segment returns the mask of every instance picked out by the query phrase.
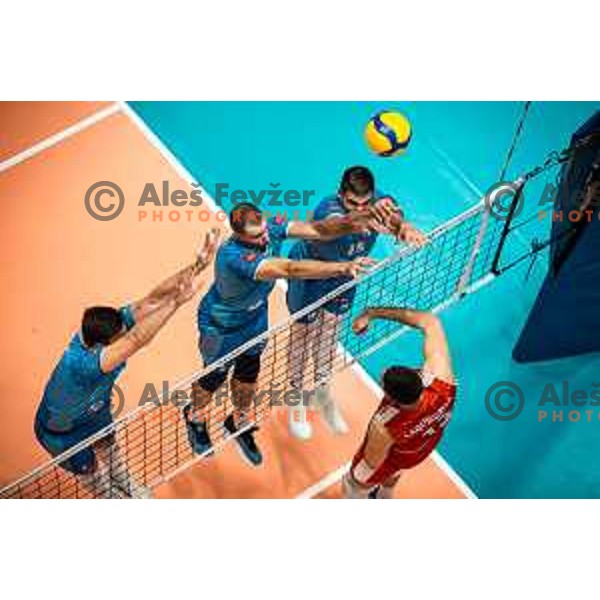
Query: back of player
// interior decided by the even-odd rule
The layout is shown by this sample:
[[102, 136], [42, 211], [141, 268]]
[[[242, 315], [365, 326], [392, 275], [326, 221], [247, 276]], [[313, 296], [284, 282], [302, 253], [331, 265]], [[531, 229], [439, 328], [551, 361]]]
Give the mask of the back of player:
[[406, 309], [389, 308], [385, 309], [369, 309], [355, 321], [355, 332], [360, 333], [368, 327], [369, 320], [375, 318], [391, 319], [422, 330], [425, 338], [423, 367], [417, 369], [400, 366], [391, 367], [385, 373], [383, 379], [384, 398], [371, 419], [364, 441], [354, 457], [349, 473], [344, 477], [344, 492], [347, 498], [392, 498], [393, 489], [403, 471], [413, 468], [425, 460], [436, 448], [451, 417], [456, 397], [456, 386], [451, 369], [446, 339], [440, 321], [432, 314]]
[[[393, 483], [401, 471], [413, 468], [425, 460], [436, 448], [451, 417], [456, 395], [456, 385], [433, 377], [423, 371], [420, 376], [425, 380], [429, 379], [430, 383], [424, 388], [414, 408], [400, 407], [393, 399], [386, 395], [372, 418], [365, 441], [352, 462], [352, 474], [355, 480], [365, 487], [388, 486]], [[374, 455], [377, 451], [370, 450], [378, 443], [373, 439], [381, 434], [381, 429], [385, 430], [385, 438], [391, 438], [392, 442], [388, 447], [385, 457], [376, 467], [372, 467], [365, 456], [368, 450]], [[370, 437], [372, 441], [370, 445], [366, 444]]]

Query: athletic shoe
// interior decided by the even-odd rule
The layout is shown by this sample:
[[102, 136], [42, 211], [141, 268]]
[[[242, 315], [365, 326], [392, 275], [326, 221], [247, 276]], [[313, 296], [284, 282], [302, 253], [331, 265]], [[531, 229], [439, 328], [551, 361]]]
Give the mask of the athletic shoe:
[[190, 404], [184, 408], [183, 413], [189, 441], [193, 452], [198, 455], [212, 456], [214, 453], [206, 422], [199, 423], [190, 421], [188, 417], [190, 409]]
[[[251, 466], [259, 466], [263, 460], [262, 455], [254, 439], [253, 435], [258, 429], [258, 427], [254, 426], [235, 437], [236, 442], [242, 458], [248, 461]], [[235, 425], [233, 415], [229, 415], [226, 419], [223, 425], [225, 430], [228, 434], [233, 435], [237, 433], [238, 429]]]
[[288, 408], [288, 424], [290, 433], [296, 438], [302, 440], [309, 440], [312, 436], [312, 426], [308, 419], [306, 408]]
[[368, 499], [378, 499], [379, 497], [378, 495], [380, 491], [381, 487], [382, 486], [377, 486], [371, 490], [368, 495]]
[[349, 428], [344, 418], [332, 397], [330, 395], [328, 387], [318, 387], [315, 393], [315, 403], [320, 407], [323, 418], [333, 433], [338, 434], [348, 434]]

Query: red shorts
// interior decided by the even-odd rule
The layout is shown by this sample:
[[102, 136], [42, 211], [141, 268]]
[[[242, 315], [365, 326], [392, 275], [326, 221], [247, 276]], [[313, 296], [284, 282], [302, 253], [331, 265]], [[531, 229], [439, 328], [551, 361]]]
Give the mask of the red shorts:
[[365, 487], [373, 487], [384, 484], [389, 480], [398, 476], [402, 471], [410, 469], [416, 466], [425, 460], [433, 451], [437, 444], [437, 440], [425, 449], [418, 452], [406, 452], [404, 453], [392, 451], [380, 465], [375, 469], [370, 466], [366, 461], [364, 457], [364, 451], [365, 445], [362, 446], [354, 457], [350, 471], [353, 478], [356, 482]]

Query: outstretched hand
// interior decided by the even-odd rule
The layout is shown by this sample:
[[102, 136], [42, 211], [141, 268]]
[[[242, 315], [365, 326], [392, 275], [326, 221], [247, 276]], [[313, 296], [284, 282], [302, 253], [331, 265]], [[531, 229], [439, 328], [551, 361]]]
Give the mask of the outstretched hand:
[[191, 269], [182, 273], [177, 283], [176, 303], [180, 305], [190, 300], [199, 290], [203, 286], [199, 278], [200, 273], [211, 263], [217, 250], [220, 233], [219, 229], [212, 229], [205, 237], [202, 245], [198, 252], [196, 261]]
[[365, 333], [368, 329], [370, 323], [370, 319], [369, 314], [367, 309], [363, 313], [356, 317], [352, 324], [353, 332], [357, 335], [361, 335]]
[[368, 257], [360, 257], [346, 264], [346, 274], [353, 278], [357, 278], [357, 277], [370, 271], [373, 266], [378, 262]]
[[214, 257], [217, 249], [220, 236], [220, 230], [213, 228], [205, 236], [203, 244], [197, 254], [197, 259], [195, 265], [195, 275], [204, 270], [210, 263]]
[[400, 241], [412, 246], [421, 247], [428, 243], [427, 237], [419, 230], [410, 223], [404, 220], [403, 213], [391, 197], [386, 196], [377, 200], [370, 208], [370, 212], [371, 218], [369, 222], [370, 228], [374, 231], [381, 233], [389, 233], [395, 236]]
[[403, 223], [399, 231], [398, 239], [402, 241], [411, 246], [414, 246], [420, 248], [427, 244], [429, 241], [425, 234], [419, 230], [409, 223]]
[[371, 208], [375, 218], [385, 231], [394, 231], [397, 226], [402, 220], [402, 212], [391, 196], [384, 196], [376, 201]]

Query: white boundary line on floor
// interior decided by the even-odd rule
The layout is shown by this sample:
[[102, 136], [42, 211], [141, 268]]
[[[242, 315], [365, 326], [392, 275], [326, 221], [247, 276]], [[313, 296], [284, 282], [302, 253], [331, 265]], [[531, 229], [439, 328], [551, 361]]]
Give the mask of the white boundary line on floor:
[[[125, 102], [118, 102], [122, 111], [140, 130], [152, 146], [156, 148], [163, 157], [175, 171], [178, 175], [187, 181], [190, 185], [195, 181], [193, 176], [186, 167], [182, 164], [139, 115]], [[201, 185], [202, 197], [208, 208], [215, 214], [224, 209], [220, 209], [214, 200]], [[227, 222], [224, 220], [223, 224], [227, 229]]]
[[344, 474], [346, 473], [350, 466], [351, 462], [349, 461], [334, 471], [330, 473], [322, 479], [305, 490], [294, 498], [299, 500], [304, 499], [313, 499], [327, 489], [341, 480]]
[[0, 173], [5, 171], [33, 157], [71, 137], [107, 118], [121, 111], [120, 103], [114, 103], [83, 119], [61, 131], [48, 137], [28, 148], [8, 158], [0, 163]]

